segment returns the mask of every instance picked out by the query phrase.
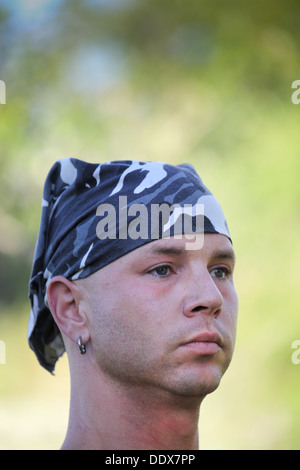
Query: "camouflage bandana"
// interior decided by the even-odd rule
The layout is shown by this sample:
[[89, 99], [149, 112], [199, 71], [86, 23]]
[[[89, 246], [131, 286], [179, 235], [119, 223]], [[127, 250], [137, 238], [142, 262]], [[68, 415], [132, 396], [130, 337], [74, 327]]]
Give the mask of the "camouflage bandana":
[[161, 162], [115, 161], [98, 164], [93, 164], [71, 158], [56, 161], [48, 174], [44, 187], [40, 228], [34, 258], [29, 291], [31, 311], [28, 329], [28, 340], [41, 365], [53, 373], [57, 360], [65, 350], [61, 334], [47, 305], [46, 291], [49, 282], [55, 275], [61, 275], [71, 280], [84, 278], [131, 251], [156, 239], [186, 233], [219, 233], [230, 237], [223, 212], [217, 200], [205, 186], [191, 165], [185, 164], [175, 166]]

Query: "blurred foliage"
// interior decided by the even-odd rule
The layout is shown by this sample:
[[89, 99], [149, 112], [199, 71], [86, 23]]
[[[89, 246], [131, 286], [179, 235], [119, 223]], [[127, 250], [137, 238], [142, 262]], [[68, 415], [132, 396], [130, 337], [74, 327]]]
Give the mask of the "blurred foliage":
[[300, 337], [298, 267], [300, 260], [299, 244], [300, 154], [298, 142], [300, 107], [291, 103], [292, 81], [299, 79], [300, 5], [297, 0], [278, 1], [205, 0], [72, 0], [0, 0], [0, 79], [6, 82], [6, 105], [0, 105], [0, 339], [6, 342], [6, 365], [0, 365], [0, 449], [59, 448], [66, 426], [69, 388], [66, 358], [60, 360], [55, 379], [41, 369], [25, 341], [29, 306], [27, 300], [28, 281], [39, 222], [43, 182], [50, 167], [58, 158], [72, 156], [94, 162], [130, 158], [192, 163], [222, 204], [229, 224], [237, 255], [236, 284], [240, 299], [239, 329], [235, 357], [218, 391], [206, 399], [201, 409], [200, 444], [202, 449], [298, 449], [300, 445], [300, 402], [297, 391], [300, 383], [300, 367], [291, 363], [292, 342]]

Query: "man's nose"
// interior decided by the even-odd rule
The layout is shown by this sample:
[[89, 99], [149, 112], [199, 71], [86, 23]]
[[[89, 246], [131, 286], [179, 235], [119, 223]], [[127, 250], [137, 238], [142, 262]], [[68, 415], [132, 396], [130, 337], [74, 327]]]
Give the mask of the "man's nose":
[[212, 316], [216, 318], [220, 315], [222, 308], [224, 299], [213, 279], [210, 273], [207, 271], [201, 274], [189, 281], [186, 293], [183, 312], [185, 316], [192, 317], [200, 313]]

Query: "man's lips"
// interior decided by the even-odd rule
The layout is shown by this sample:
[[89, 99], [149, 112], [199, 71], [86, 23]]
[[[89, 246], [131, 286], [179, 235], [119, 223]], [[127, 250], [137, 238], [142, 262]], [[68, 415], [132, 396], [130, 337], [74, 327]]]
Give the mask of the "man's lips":
[[212, 355], [219, 351], [222, 347], [223, 343], [221, 336], [216, 332], [210, 332], [202, 332], [195, 336], [188, 339], [180, 345], [180, 346], [191, 350], [200, 355]]

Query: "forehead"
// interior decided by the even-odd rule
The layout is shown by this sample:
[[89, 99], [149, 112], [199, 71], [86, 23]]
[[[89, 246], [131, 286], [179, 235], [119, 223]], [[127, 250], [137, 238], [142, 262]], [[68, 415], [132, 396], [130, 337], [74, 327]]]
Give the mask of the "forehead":
[[[191, 245], [186, 242], [190, 240], [184, 236], [177, 238], [173, 237], [156, 240], [134, 250], [112, 263], [112, 265], [119, 266], [132, 263], [133, 262], [146, 260], [165, 255], [176, 257], [183, 257], [204, 259], [209, 258], [230, 258], [234, 263], [235, 259], [235, 254], [231, 243], [227, 236], [219, 234], [205, 234], [203, 243], [198, 245], [202, 247], [198, 249], [188, 249]], [[195, 236], [203, 237], [203, 233]]]

